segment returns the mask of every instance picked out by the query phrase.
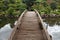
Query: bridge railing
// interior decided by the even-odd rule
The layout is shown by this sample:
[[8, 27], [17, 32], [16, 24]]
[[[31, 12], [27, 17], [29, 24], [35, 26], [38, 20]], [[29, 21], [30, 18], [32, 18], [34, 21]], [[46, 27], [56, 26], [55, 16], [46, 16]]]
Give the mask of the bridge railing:
[[[46, 29], [43, 24], [43, 21], [40, 15], [36, 9], [35, 8], [35, 13], [36, 11], [38, 18], [39, 16], [39, 22], [41, 23], [43, 30], [42, 30], [44, 38], [47, 38], [47, 40], [51, 40], [47, 30]], [[44, 33], [45, 33], [45, 34], [44, 35]]]
[[15, 26], [15, 28], [13, 28], [13, 30], [11, 34], [11, 35], [8, 40], [12, 40], [16, 31], [19, 26], [20, 24], [21, 26], [21, 21], [24, 15], [27, 11], [26, 9], [21, 15], [18, 20]]
[[[18, 20], [16, 25], [11, 34], [11, 35], [8, 40], [12, 40], [18, 27], [21, 25], [21, 21], [24, 15], [27, 11], [26, 9], [21, 15]], [[47, 38], [47, 40], [50, 40], [50, 37], [46, 29], [44, 28], [43, 21], [40, 15], [36, 9], [35, 11], [36, 13], [39, 18], [39, 22], [41, 23], [43, 30], [42, 30], [44, 38]], [[45, 34], [44, 35], [44, 33], [45, 33]]]

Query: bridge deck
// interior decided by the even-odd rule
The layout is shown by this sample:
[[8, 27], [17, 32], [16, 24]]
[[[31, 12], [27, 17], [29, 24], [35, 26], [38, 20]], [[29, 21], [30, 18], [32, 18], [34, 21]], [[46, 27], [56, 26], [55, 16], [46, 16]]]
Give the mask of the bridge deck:
[[47, 39], [43, 37], [43, 33], [40, 25], [39, 24], [38, 17], [34, 11], [28, 11], [23, 17], [21, 22], [22, 22], [20, 26], [18, 27], [12, 40], [47, 40]]

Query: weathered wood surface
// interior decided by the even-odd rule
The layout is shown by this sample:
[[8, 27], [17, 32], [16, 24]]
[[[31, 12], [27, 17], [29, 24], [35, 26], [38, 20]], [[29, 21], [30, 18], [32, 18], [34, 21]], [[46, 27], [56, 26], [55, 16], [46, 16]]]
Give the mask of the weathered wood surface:
[[25, 11], [25, 15], [23, 12], [24, 16], [23, 14], [19, 19], [15, 28], [13, 31], [11, 36], [9, 40], [50, 40], [50, 38], [47, 32], [46, 31], [43, 27], [42, 22], [40, 19], [41, 19], [38, 13], [34, 11], [27, 11], [26, 13]]

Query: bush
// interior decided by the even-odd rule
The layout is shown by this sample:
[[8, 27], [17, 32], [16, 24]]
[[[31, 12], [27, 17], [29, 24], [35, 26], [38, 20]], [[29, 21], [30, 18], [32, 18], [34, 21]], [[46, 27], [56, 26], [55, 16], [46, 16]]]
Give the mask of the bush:
[[26, 4], [28, 10], [31, 10], [31, 8], [34, 4], [36, 0], [23, 0], [22, 2]]
[[[0, 3], [0, 14], [4, 15], [3, 14], [3, 11], [5, 15], [12, 15], [13, 17], [13, 15], [17, 14], [17, 11], [20, 11], [20, 12], [18, 12], [19, 16], [20, 14], [21, 13], [26, 9], [26, 5], [21, 2], [21, 0], [1, 0]], [[15, 10], [16, 12], [16, 13], [14, 12]], [[14, 14], [14, 13], [15, 13], [15, 14]]]
[[52, 10], [58, 9], [57, 8], [57, 4], [55, 3], [51, 3], [50, 5]]

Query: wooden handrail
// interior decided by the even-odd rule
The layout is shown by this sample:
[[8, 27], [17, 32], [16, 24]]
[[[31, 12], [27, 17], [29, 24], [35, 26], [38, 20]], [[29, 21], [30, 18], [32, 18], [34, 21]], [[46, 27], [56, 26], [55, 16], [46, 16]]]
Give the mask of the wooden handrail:
[[12, 40], [17, 29], [21, 23], [21, 21], [24, 15], [27, 11], [26, 9], [21, 15], [18, 20], [17, 23], [13, 29], [13, 30], [11, 34], [11, 35], [8, 40]]
[[[42, 32], [43, 30], [43, 33], [44, 31], [43, 36], [46, 35], [44, 36], [48, 39], [46, 40], [51, 40], [49, 35], [46, 29], [43, 24], [43, 21], [40, 15], [36, 9], [35, 8], [35, 13], [36, 11], [38, 18], [39, 16], [39, 21], [41, 24], [43, 28]], [[44, 33], [45, 33], [45, 34], [44, 35]]]

